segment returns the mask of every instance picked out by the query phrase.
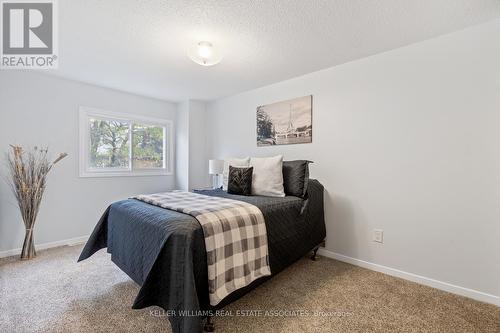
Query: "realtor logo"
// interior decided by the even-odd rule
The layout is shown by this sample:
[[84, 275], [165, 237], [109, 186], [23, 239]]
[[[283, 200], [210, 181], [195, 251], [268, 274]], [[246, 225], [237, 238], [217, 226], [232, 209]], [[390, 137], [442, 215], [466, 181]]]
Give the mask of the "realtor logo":
[[52, 69], [57, 68], [56, 41], [56, 5], [55, 0], [33, 0], [29, 1], [15, 0], [5, 0], [1, 2], [2, 31], [2, 35], [1, 69]]

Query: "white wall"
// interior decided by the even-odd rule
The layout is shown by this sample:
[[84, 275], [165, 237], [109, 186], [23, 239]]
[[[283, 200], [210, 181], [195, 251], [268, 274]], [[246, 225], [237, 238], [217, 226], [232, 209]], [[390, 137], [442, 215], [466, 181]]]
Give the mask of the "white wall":
[[[119, 112], [136, 114], [166, 119], [175, 120], [176, 105], [170, 103], [52, 77], [33, 72], [19, 71], [0, 71], [0, 154], [7, 152], [9, 144], [17, 144], [25, 146], [43, 146], [48, 145], [52, 153], [66, 152], [70, 155], [54, 168], [49, 177], [48, 185], [35, 230], [35, 243], [52, 242], [82, 236], [89, 235], [104, 210], [111, 202], [129, 197], [134, 194], [163, 191], [175, 188], [175, 176], [84, 178], [78, 178], [78, 106], [86, 106]], [[13, 196], [3, 178], [0, 182], [0, 252], [15, 249], [21, 247], [24, 234], [22, 221]], [[0, 167], [1, 178], [6, 175], [5, 159], [2, 155]]]
[[190, 101], [190, 127], [189, 129], [190, 145], [189, 157], [190, 155], [189, 181], [190, 189], [202, 188], [208, 186], [208, 156], [206, 152], [206, 135], [211, 131], [207, 128], [206, 117], [206, 106], [204, 102], [198, 101]]
[[184, 101], [186, 102], [179, 103], [177, 107], [176, 122], [176, 168], [176, 189], [187, 190], [189, 189], [189, 114], [189, 101]]
[[[309, 159], [315, 162], [311, 167], [312, 177], [319, 179], [326, 187], [327, 249], [333, 252], [494, 295], [500, 295], [500, 19], [490, 23], [339, 66], [216, 101], [209, 105], [207, 117], [211, 140], [209, 153], [212, 157], [285, 155], [285, 159]], [[313, 144], [256, 148], [256, 106], [309, 94], [313, 95]], [[384, 229], [384, 245], [373, 243], [371, 238], [374, 227]]]
[[190, 190], [200, 188], [208, 187], [208, 158], [206, 152], [206, 139], [207, 132], [205, 115], [206, 113], [206, 103], [201, 101], [191, 100], [178, 103], [177, 125], [177, 144], [176, 148], [177, 154], [177, 175], [176, 179], [177, 183], [177, 188], [184, 190]]

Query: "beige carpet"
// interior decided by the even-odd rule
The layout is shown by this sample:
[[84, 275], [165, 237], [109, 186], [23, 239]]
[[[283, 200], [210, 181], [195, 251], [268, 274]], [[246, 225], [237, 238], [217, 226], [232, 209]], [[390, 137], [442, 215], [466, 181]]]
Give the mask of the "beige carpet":
[[[305, 258], [224, 310], [227, 316], [215, 318], [216, 332], [496, 332], [500, 332], [500, 308], [443, 292], [413, 283], [322, 257], [316, 263]], [[160, 308], [134, 310], [130, 307], [139, 288], [111, 262], [108, 256], [103, 250], [82, 263], [75, 263], [82, 246], [58, 248], [40, 252], [38, 257], [31, 261], [19, 261], [15, 258], [0, 259], [0, 332], [170, 332], [169, 325]]]

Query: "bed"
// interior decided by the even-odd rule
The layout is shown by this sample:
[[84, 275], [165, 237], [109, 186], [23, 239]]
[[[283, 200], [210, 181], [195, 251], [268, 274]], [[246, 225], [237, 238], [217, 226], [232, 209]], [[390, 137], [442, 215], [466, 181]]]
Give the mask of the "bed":
[[111, 204], [101, 217], [83, 250], [78, 260], [84, 260], [102, 248], [107, 248], [113, 262], [141, 287], [132, 307], [138, 309], [156, 305], [168, 312], [173, 332], [203, 332], [203, 319], [219, 309], [236, 300], [310, 252], [315, 251], [324, 240], [326, 235], [324, 219], [323, 198], [324, 187], [316, 180], [308, 179], [307, 194], [304, 199], [293, 196], [286, 196], [282, 198], [233, 195], [221, 190], [205, 190], [196, 192], [204, 195], [222, 197], [246, 202], [256, 206], [261, 210], [264, 217], [267, 230], [269, 257], [271, 276], [262, 277], [249, 285], [232, 293], [215, 306], [210, 305], [208, 296], [207, 261], [203, 231], [198, 221], [189, 215], [155, 206], [133, 199], [128, 199]]

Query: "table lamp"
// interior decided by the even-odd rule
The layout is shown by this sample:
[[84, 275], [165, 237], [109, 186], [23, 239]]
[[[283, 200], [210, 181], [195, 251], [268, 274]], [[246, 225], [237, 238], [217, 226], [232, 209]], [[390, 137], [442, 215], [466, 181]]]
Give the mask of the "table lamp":
[[212, 185], [214, 189], [220, 188], [219, 187], [219, 175], [223, 173], [224, 164], [224, 160], [209, 160], [209, 174], [212, 175]]

